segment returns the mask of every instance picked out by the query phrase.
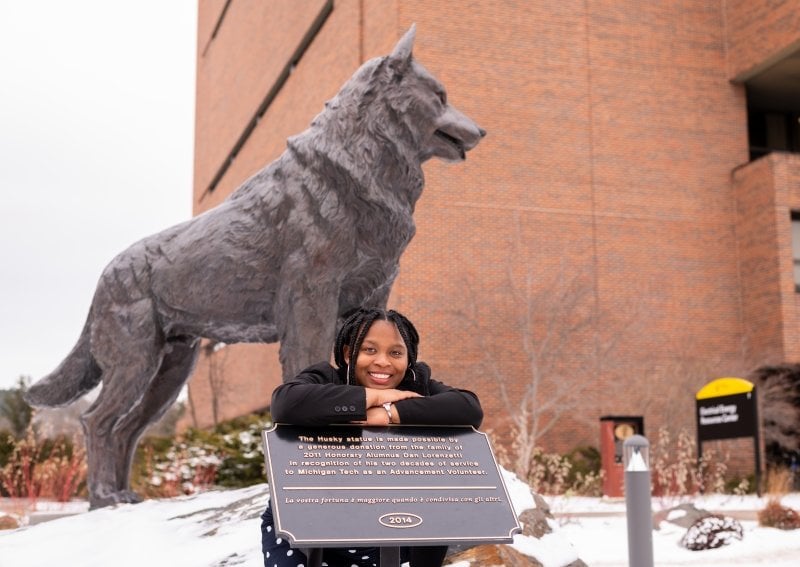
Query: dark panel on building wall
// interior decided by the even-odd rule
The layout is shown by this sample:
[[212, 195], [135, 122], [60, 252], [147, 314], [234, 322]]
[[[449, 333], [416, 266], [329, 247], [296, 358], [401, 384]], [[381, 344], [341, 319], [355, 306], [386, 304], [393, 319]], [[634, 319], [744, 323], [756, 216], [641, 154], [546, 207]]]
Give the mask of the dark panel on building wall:
[[[324, 0], [272, 0], [268, 2], [232, 2], [228, 5], [216, 35], [206, 46], [198, 59], [197, 88], [197, 110], [194, 184], [196, 195], [201, 195], [208, 188], [234, 148], [264, 99], [275, 84], [322, 11], [328, 3]], [[206, 22], [207, 18], [202, 8], [200, 21]]]
[[198, 62], [215, 38], [224, 21], [224, 17], [232, 0], [205, 0], [199, 4], [198, 15], [198, 31], [197, 40]]

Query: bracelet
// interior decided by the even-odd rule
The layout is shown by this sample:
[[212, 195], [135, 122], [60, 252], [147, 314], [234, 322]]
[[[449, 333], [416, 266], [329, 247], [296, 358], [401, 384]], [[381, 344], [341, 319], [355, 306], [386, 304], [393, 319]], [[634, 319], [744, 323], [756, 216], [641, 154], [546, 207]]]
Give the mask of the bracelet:
[[388, 416], [389, 424], [393, 423], [392, 420], [392, 415], [391, 410], [392, 404], [391, 402], [387, 402], [381, 405], [386, 411]]

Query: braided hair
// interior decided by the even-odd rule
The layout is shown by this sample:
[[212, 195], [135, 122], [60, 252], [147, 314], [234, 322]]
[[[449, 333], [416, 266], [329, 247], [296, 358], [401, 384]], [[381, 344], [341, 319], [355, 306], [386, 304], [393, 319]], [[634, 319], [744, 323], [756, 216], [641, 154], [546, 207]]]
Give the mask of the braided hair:
[[[334, 350], [334, 360], [338, 368], [347, 368], [347, 384], [356, 385], [354, 373], [355, 363], [364, 338], [375, 321], [379, 320], [392, 322], [396, 327], [406, 346], [408, 358], [408, 365], [404, 379], [408, 379], [409, 374], [415, 382], [414, 366], [417, 360], [419, 336], [415, 327], [405, 316], [396, 311], [376, 308], [359, 308], [350, 314], [344, 322], [337, 335]], [[345, 357], [345, 345], [349, 350], [349, 359]]]

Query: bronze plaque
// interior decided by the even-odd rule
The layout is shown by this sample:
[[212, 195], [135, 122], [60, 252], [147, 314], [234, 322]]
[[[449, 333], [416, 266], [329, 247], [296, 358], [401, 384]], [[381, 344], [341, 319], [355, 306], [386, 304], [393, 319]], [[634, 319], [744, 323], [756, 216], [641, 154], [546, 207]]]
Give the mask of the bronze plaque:
[[509, 543], [520, 528], [487, 437], [470, 426], [444, 427], [414, 426], [365, 427], [352, 425], [309, 427], [277, 424], [263, 434], [272, 505], [277, 531], [296, 545], [343, 547], [355, 545], [383, 546], [461, 543]]

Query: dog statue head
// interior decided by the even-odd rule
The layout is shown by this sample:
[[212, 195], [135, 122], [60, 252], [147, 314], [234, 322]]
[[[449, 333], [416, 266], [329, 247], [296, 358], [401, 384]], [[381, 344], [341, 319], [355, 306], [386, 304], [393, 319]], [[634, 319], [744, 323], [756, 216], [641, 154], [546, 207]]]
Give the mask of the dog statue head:
[[[413, 24], [397, 44], [391, 54], [378, 64], [379, 69], [382, 63], [385, 67], [381, 79], [399, 87], [391, 90], [389, 95], [393, 108], [401, 114], [406, 122], [426, 125], [422, 128], [417, 128], [420, 160], [422, 162], [434, 157], [449, 161], [463, 161], [466, 157], [466, 152], [474, 148], [487, 133], [448, 102], [447, 93], [443, 85], [418, 62], [412, 56], [413, 43], [416, 35], [416, 28]], [[413, 96], [405, 95], [413, 92]]]
[[333, 98], [325, 104], [325, 110], [312, 121], [311, 128], [301, 135], [289, 140], [289, 146], [297, 151], [307, 150], [313, 138], [324, 139], [328, 148], [332, 147], [334, 140], [341, 145], [342, 151], [331, 157], [351, 171], [366, 167], [383, 170], [399, 169], [393, 165], [403, 164], [398, 168], [413, 171], [421, 178], [420, 164], [434, 157], [453, 162], [464, 161], [467, 152], [475, 147], [487, 132], [449, 103], [444, 86], [413, 57], [412, 52], [416, 29], [413, 24], [388, 55], [370, 60], [363, 64]]

